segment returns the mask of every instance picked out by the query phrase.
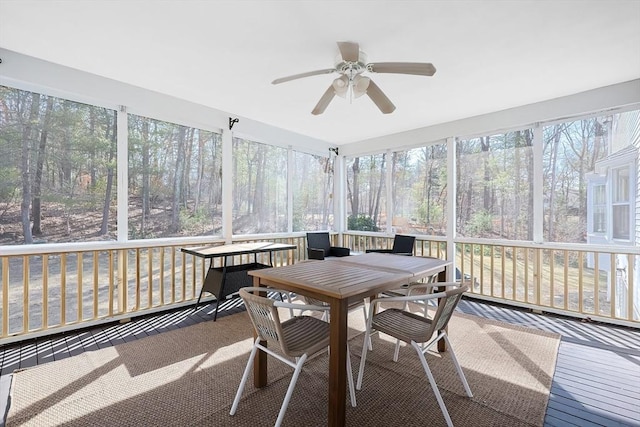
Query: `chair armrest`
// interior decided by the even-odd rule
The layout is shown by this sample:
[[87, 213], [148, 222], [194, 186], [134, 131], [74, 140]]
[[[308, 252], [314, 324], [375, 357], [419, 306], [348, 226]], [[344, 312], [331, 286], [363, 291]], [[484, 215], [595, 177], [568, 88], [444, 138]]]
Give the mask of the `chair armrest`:
[[330, 255], [338, 257], [349, 256], [350, 254], [350, 250], [349, 248], [341, 247], [336, 247], [332, 246], [330, 249]]
[[323, 249], [311, 248], [307, 248], [308, 254], [308, 259], [320, 260], [324, 260], [325, 258], [324, 250]]
[[301, 313], [305, 311], [313, 311], [328, 312], [331, 308], [328, 306], [323, 306], [303, 304], [292, 303], [288, 303], [279, 301], [275, 301], [274, 304], [275, 307], [293, 309], [300, 310]]
[[441, 298], [445, 296], [445, 292], [437, 292], [439, 293], [423, 294], [411, 296], [403, 296], [385, 297], [373, 299], [370, 303], [370, 308], [378, 304], [388, 302], [409, 302], [424, 301]]
[[368, 249], [367, 248], [366, 253], [392, 253], [392, 250], [390, 249]]

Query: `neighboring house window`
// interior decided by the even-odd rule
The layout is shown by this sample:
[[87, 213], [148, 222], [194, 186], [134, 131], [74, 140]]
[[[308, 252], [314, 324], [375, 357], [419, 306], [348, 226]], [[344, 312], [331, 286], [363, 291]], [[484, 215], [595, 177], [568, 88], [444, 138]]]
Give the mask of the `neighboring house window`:
[[619, 239], [630, 240], [630, 171], [628, 167], [613, 170], [613, 189], [612, 220], [612, 230], [614, 239]]
[[601, 184], [599, 185], [595, 185], [593, 189], [593, 233], [607, 233], [607, 220], [606, 189], [606, 185]]

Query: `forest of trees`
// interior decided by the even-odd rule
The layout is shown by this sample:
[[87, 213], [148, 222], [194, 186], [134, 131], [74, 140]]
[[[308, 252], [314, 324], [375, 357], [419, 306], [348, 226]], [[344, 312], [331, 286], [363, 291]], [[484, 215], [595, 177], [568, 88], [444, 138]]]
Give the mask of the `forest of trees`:
[[40, 94], [0, 87], [0, 233], [19, 243], [32, 243], [40, 241], [48, 232], [47, 227], [54, 227], [62, 234], [80, 234], [86, 239], [97, 236], [107, 236], [115, 229], [116, 157], [116, 111], [103, 108], [90, 106]]
[[[523, 240], [533, 240], [533, 182], [534, 178], [533, 129], [526, 129], [468, 139], [456, 139], [456, 231], [458, 236], [466, 237]], [[445, 236], [448, 225], [446, 212], [448, 191], [447, 187], [446, 144], [436, 144], [405, 151], [392, 152], [390, 163], [385, 153], [347, 159], [347, 204], [350, 230], [385, 230], [388, 219], [386, 211], [386, 168], [392, 167], [393, 229], [397, 232]], [[587, 229], [587, 176], [596, 172], [597, 163], [613, 153], [606, 124], [614, 119], [608, 115], [550, 125], [543, 128], [543, 225], [545, 241], [586, 243]], [[638, 115], [636, 110], [633, 114], [637, 123]]]
[[[122, 112], [31, 92], [0, 86], [0, 244], [20, 244], [115, 239], [117, 235], [117, 185], [125, 185], [128, 197], [128, 230], [130, 239], [221, 234], [223, 191], [221, 134], [127, 113], [128, 130], [127, 159], [127, 183], [118, 182], [118, 115]], [[532, 128], [455, 140], [456, 172], [456, 191], [447, 188], [447, 145], [442, 143], [345, 159], [348, 230], [385, 231], [389, 222], [395, 232], [443, 236], [452, 225], [447, 223], [447, 197], [456, 197], [456, 235], [466, 237], [532, 240], [533, 234], [534, 132]], [[334, 157], [309, 154], [239, 138], [232, 139], [232, 221], [234, 234], [246, 234], [331, 229], [334, 224]], [[565, 122], [543, 126], [542, 172], [545, 240], [556, 242], [585, 242], [588, 210], [588, 175], [595, 173], [598, 162], [612, 154], [610, 126], [619, 113]], [[288, 207], [288, 179], [291, 183], [293, 206]], [[627, 114], [638, 127], [638, 110]], [[289, 207], [293, 218], [289, 224]]]

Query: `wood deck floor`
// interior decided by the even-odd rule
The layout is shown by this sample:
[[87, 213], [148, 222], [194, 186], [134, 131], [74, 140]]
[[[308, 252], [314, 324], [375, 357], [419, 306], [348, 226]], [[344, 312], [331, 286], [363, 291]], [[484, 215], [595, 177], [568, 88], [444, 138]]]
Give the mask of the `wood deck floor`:
[[[459, 311], [509, 323], [555, 332], [562, 335], [544, 426], [640, 426], [640, 330], [585, 322], [555, 316], [534, 314], [523, 310], [464, 298], [458, 306]], [[195, 311], [190, 307], [135, 319], [129, 323], [108, 325], [92, 329], [29, 341], [0, 348], [0, 415], [5, 413], [12, 371], [68, 357], [85, 352], [114, 345], [212, 319], [215, 304], [206, 304]], [[244, 310], [240, 299], [233, 299], [221, 304], [219, 317]], [[0, 427], [4, 427], [4, 416], [0, 416]]]

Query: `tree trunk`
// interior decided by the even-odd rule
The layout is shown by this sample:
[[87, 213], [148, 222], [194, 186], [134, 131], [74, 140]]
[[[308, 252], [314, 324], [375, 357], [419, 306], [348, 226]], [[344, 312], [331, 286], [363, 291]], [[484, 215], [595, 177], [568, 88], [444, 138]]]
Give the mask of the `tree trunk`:
[[356, 157], [352, 166], [353, 176], [353, 180], [352, 187], [350, 193], [350, 198], [352, 210], [352, 214], [355, 218], [359, 213], [359, 175], [360, 171], [359, 162], [359, 157]]
[[108, 231], [108, 225], [110, 213], [110, 204], [112, 195], [115, 170], [114, 158], [116, 153], [117, 145], [117, 112], [114, 111], [112, 127], [110, 122], [106, 127], [106, 139], [111, 142], [110, 147], [111, 147], [108, 154], [107, 173], [107, 177], [104, 202], [103, 204], [102, 219], [100, 230], [100, 235], [107, 235]]
[[150, 126], [149, 119], [145, 117], [141, 118], [142, 122], [141, 137], [142, 135], [142, 165], [141, 200], [140, 233], [142, 236], [146, 236], [147, 228], [147, 220], [151, 213], [150, 206], [150, 182], [151, 178], [150, 155]]
[[204, 176], [204, 161], [205, 157], [204, 153], [206, 149], [205, 138], [203, 138], [200, 131], [198, 134], [198, 146], [197, 169], [197, 177], [195, 185], [195, 193], [194, 212], [198, 212], [200, 205], [201, 201], [202, 183]]
[[556, 170], [557, 156], [558, 149], [561, 133], [561, 125], [556, 125], [554, 131], [556, 132], [550, 142], [552, 145], [550, 148], [550, 178], [548, 218], [547, 219], [547, 228], [548, 234], [547, 239], [552, 242], [555, 241], [555, 231], [554, 227], [555, 221], [555, 213], [556, 209], [555, 202], [555, 197], [557, 178], [558, 175]]
[[484, 152], [483, 159], [484, 176], [483, 183], [483, 208], [485, 212], [490, 213], [492, 209], [491, 176], [491, 172], [489, 162], [489, 154], [490, 144], [489, 137], [480, 137], [481, 150], [483, 154]]
[[[373, 207], [373, 215], [372, 213], [373, 223], [377, 226], [381, 209], [380, 205], [381, 193], [383, 187], [385, 183], [385, 167], [386, 153], [383, 153], [380, 168], [380, 177], [379, 182], [377, 188], [375, 199]], [[387, 222], [389, 219], [387, 217]]]
[[170, 233], [177, 233], [180, 229], [180, 214], [183, 184], [182, 180], [184, 175], [184, 165], [186, 128], [183, 126], [178, 126], [177, 149], [173, 187], [172, 207], [171, 212]]
[[21, 174], [22, 188], [21, 219], [25, 244], [31, 244], [33, 241], [30, 224], [30, 210], [31, 194], [30, 171], [30, 143], [32, 136], [33, 126], [37, 121], [39, 111], [40, 95], [37, 93], [33, 93], [31, 107], [28, 121], [23, 129], [21, 155], [21, 164], [22, 176]]
[[53, 98], [48, 96], [47, 100], [46, 109], [41, 131], [39, 147], [37, 153], [37, 159], [36, 170], [33, 188], [32, 213], [33, 221], [32, 234], [38, 236], [42, 235], [41, 220], [41, 188], [44, 162], [48, 133], [53, 105]]

